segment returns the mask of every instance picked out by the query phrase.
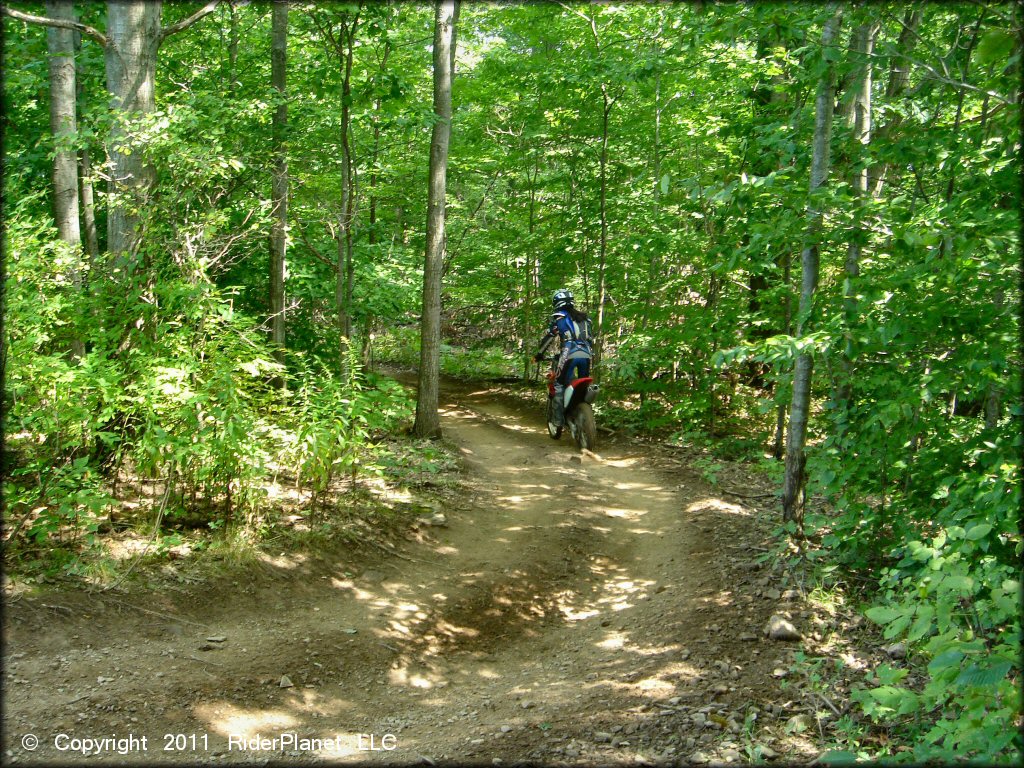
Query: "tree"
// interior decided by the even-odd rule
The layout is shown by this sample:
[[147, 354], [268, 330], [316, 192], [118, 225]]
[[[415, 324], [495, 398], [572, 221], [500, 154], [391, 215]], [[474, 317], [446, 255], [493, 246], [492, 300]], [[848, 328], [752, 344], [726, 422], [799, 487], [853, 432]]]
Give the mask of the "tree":
[[[842, 10], [833, 9], [823, 29], [821, 41], [822, 54], [826, 62], [819, 80], [815, 106], [815, 117], [805, 243], [802, 253], [802, 270], [800, 299], [798, 311], [797, 336], [803, 335], [809, 326], [819, 274], [819, 241], [823, 215], [822, 202], [820, 192], [828, 177], [833, 108], [835, 67], [829, 50], [837, 37], [842, 16]], [[805, 446], [810, 408], [811, 385], [814, 365], [812, 353], [806, 350], [797, 357], [794, 371], [790, 420], [786, 449], [785, 478], [782, 501], [784, 522], [794, 520], [802, 529], [806, 470]]]
[[841, 363], [843, 378], [837, 390], [836, 399], [845, 409], [852, 395], [853, 329], [857, 320], [857, 304], [856, 293], [863, 247], [868, 237], [868, 232], [864, 222], [864, 211], [867, 201], [869, 179], [867, 150], [871, 140], [872, 118], [872, 59], [875, 41], [881, 26], [874, 19], [855, 27], [851, 34], [850, 56], [854, 65], [844, 106], [844, 118], [851, 133], [850, 172], [850, 187], [853, 194], [853, 225], [850, 232], [845, 265], [844, 298], [844, 348]]
[[[167, 38], [186, 29], [213, 11], [220, 0], [211, 0], [192, 15], [166, 28], [160, 26], [162, 0], [108, 0], [106, 35], [93, 27], [68, 19], [33, 16], [4, 6], [3, 13], [17, 19], [56, 28], [76, 30], [98, 42], [105, 51], [107, 86], [113, 109], [129, 119], [152, 112], [154, 105], [155, 75], [158, 49]], [[112, 254], [124, 257], [125, 265], [134, 266], [140, 235], [139, 227], [146, 198], [155, 180], [140, 151], [132, 151], [130, 135], [123, 124], [111, 131], [108, 142], [110, 190], [113, 201], [108, 210], [108, 249]]]
[[[49, 56], [50, 103], [50, 125], [55, 145], [52, 175], [54, 216], [60, 238], [67, 243], [76, 261], [81, 255], [81, 244], [78, 163], [75, 147], [77, 128], [77, 105], [76, 68], [74, 50], [74, 31], [66, 27], [50, 27], [47, 32], [47, 44]], [[72, 0], [48, 0], [46, 6], [48, 15], [55, 19], [74, 22], [75, 18]], [[71, 356], [76, 359], [84, 355], [84, 345], [80, 338], [74, 338], [71, 343]], [[81, 270], [74, 266], [70, 271], [70, 278], [77, 291], [82, 284]]]
[[270, 239], [270, 286], [269, 290], [271, 329], [271, 339], [275, 347], [278, 362], [284, 363], [284, 350], [286, 345], [285, 288], [288, 192], [288, 164], [286, 146], [287, 117], [286, 82], [287, 60], [288, 0], [274, 0], [272, 15], [272, 85], [278, 101], [273, 120], [273, 141], [274, 169], [272, 177], [272, 193], [273, 221]]
[[422, 438], [437, 438], [441, 433], [438, 409], [439, 387], [441, 291], [441, 282], [445, 253], [445, 216], [446, 178], [452, 113], [451, 94], [456, 44], [456, 26], [460, 0], [436, 0], [433, 52], [434, 111], [436, 116], [432, 131], [429, 167], [428, 209], [423, 281], [419, 385], [414, 434]]

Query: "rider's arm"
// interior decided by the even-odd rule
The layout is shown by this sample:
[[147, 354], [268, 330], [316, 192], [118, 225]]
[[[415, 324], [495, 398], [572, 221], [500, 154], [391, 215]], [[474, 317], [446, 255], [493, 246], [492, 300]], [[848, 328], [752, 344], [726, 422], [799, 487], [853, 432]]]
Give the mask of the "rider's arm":
[[538, 352], [534, 356], [534, 360], [539, 362], [543, 358], [546, 351], [551, 344], [559, 335], [557, 320], [553, 318], [546, 335], [541, 340]]
[[557, 334], [552, 334], [550, 330], [541, 340], [539, 350], [534, 356], [534, 360], [539, 362], [543, 358], [546, 351], [553, 341]]

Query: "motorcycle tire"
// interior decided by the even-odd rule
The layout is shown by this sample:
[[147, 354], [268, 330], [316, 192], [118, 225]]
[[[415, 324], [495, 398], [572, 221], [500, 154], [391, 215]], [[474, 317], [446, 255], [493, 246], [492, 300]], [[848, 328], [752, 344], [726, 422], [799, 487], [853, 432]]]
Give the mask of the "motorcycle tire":
[[581, 450], [587, 450], [594, 451], [596, 447], [597, 434], [596, 425], [592, 409], [590, 404], [584, 402], [579, 404], [576, 409], [575, 420], [577, 429], [573, 430], [577, 446]]
[[546, 417], [549, 436], [553, 439], [558, 440], [561, 436], [563, 430], [563, 426], [556, 426], [553, 424], [554, 412], [554, 399], [549, 397]]

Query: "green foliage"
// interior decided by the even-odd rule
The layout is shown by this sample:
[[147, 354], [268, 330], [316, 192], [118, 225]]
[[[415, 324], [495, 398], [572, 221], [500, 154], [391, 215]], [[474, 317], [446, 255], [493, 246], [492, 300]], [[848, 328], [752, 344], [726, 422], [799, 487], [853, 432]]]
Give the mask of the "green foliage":
[[[1021, 745], [1011, 739], [1019, 674], [1015, 602], [1020, 558], [1021, 311], [1019, 248], [1019, 13], [998, 5], [915, 3], [920, 22], [908, 40], [901, 15], [867, 3], [844, 9], [843, 39], [823, 51], [817, 41], [829, 9], [817, 4], [466, 4], [461, 17], [448, 185], [442, 371], [455, 376], [500, 377], [530, 373], [524, 361], [545, 328], [551, 290], [567, 285], [601, 326], [601, 421], [616, 429], [656, 432], [729, 458], [758, 457], [773, 440], [777, 414], [791, 402], [793, 360], [806, 352], [815, 362], [808, 444], [808, 490], [829, 503], [804, 521], [823, 547], [810, 552], [834, 575], [880, 585], [868, 608], [888, 639], [908, 642], [910, 674], [879, 668], [858, 696], [861, 714], [916, 746], [902, 758], [1003, 760]], [[139, 258], [115, 261], [102, 250], [110, 200], [97, 185], [100, 255], [89, 259], [58, 243], [50, 218], [45, 30], [8, 19], [4, 66], [7, 445], [4, 492], [18, 534], [9, 547], [69, 568], [117, 503], [123, 477], [164, 479], [174, 485], [168, 524], [185, 514], [216, 530], [258, 530], [273, 504], [265, 495], [269, 479], [286, 473], [315, 495], [309, 511], [325, 511], [327, 495], [379, 468], [395, 480], [428, 486], [453, 467], [431, 448], [387, 440], [411, 414], [407, 395], [362, 370], [362, 362], [417, 369], [431, 90], [428, 5], [364, 4], [354, 52], [349, 132], [356, 184], [351, 283], [338, 257], [350, 243], [341, 236], [341, 62], [331, 38], [348, 5], [291, 15], [288, 68], [289, 135], [288, 350], [267, 345], [267, 239], [270, 227], [271, 118], [279, 102], [270, 87], [269, 14], [265, 5], [226, 6], [163, 45], [154, 113], [132, 124], [132, 147], [150, 162], [158, 181], [144, 205]], [[850, 107], [859, 60], [848, 48], [850, 30], [877, 21], [873, 130], [866, 146], [837, 113], [829, 184], [808, 200], [815, 92], [823, 66], [837, 67], [839, 110]], [[79, 146], [98, 161], [112, 126], [101, 51], [88, 39], [82, 45]], [[808, 203], [824, 211], [817, 290], [810, 311], [796, 315]], [[338, 342], [339, 297], [351, 288], [352, 347]], [[844, 745], [829, 760], [874, 756], [862, 745]], [[853, 180], [866, 167], [873, 188], [862, 199]], [[100, 5], [82, 7], [83, 19], [102, 28]], [[717, 480], [717, 458], [697, 465], [709, 482]], [[851, 242], [860, 246], [856, 274], [847, 267]], [[80, 340], [86, 353], [74, 361], [68, 352]], [[187, 12], [167, 6], [165, 24]]]
[[[152, 285], [148, 299], [143, 286], [117, 296], [100, 281], [92, 295], [80, 295], [65, 278], [67, 263], [44, 245], [48, 230], [23, 218], [7, 231], [10, 274], [7, 302], [20, 321], [7, 325], [9, 410], [5, 424], [13, 465], [3, 487], [12, 519], [24, 521], [11, 551], [23, 557], [38, 549], [64, 548], [73, 553], [91, 545], [104, 516], [117, 507], [111, 483], [124, 465], [139, 477], [168, 482], [179, 500], [164, 517], [169, 525], [187, 508], [191, 520], [198, 514], [211, 529], [254, 528], [267, 509], [266, 490], [273, 467], [297, 463], [298, 481], [322, 495], [338, 468], [354, 480], [362, 466], [372, 466], [372, 442], [409, 420], [413, 409], [398, 384], [363, 375], [354, 356], [341, 380], [316, 361], [286, 369], [276, 362], [251, 318], [233, 309], [234, 293], [216, 288], [205, 279], [202, 262], [163, 265], [163, 278]], [[88, 351], [74, 362], [60, 349], [84, 329]], [[40, 562], [46, 567], [72, 567], [74, 562], [53, 556]], [[81, 322], [91, 317], [104, 317], [102, 326]], [[282, 392], [274, 384], [280, 377], [287, 386]], [[163, 537], [163, 551], [175, 545]]]
[[287, 413], [293, 428], [287, 437], [286, 466], [292, 466], [300, 489], [311, 489], [310, 518], [314, 517], [319, 500], [338, 474], [347, 475], [353, 491], [360, 471], [381, 472], [375, 461], [380, 452], [376, 444], [382, 435], [392, 431], [412, 417], [413, 409], [406, 393], [396, 383], [381, 381], [376, 387], [369, 384], [362, 374], [354, 349], [349, 356], [344, 379], [333, 378], [321, 365], [315, 363], [290, 401]]

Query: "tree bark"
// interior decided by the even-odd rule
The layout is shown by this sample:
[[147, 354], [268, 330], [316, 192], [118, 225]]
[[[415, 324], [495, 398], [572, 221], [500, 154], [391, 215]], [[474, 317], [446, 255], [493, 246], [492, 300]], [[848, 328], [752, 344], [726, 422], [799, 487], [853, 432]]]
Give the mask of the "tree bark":
[[[156, 60], [159, 47], [165, 39], [186, 29], [215, 10], [220, 0], [211, 0], [190, 16], [161, 31], [160, 22], [162, 0], [107, 0], [107, 34], [73, 20], [36, 16], [0, 6], [2, 14], [24, 21], [61, 29], [75, 30], [99, 43], [104, 48], [107, 84], [112, 109], [120, 114], [123, 123], [130, 123], [132, 117], [153, 111]], [[140, 152], [132, 150], [127, 132], [123, 124], [112, 129], [108, 139], [109, 168], [111, 201], [108, 207], [108, 250], [123, 267], [134, 268], [139, 235], [140, 211], [145, 208], [146, 199], [154, 181], [153, 169], [144, 163]]]
[[[109, 0], [107, 21], [106, 73], [112, 108], [126, 121], [153, 111], [156, 60], [160, 34], [159, 24], [161, 9], [161, 1], [145, 2], [138, 0]], [[109, 148], [111, 203], [108, 208], [108, 251], [131, 270], [134, 266], [140, 238], [141, 212], [155, 180], [153, 168], [144, 162], [142, 152], [132, 147], [128, 132], [122, 126], [112, 129]]]
[[234, 3], [229, 4], [230, 17], [228, 51], [228, 91], [229, 95], [234, 96], [237, 89], [237, 64], [239, 40], [239, 23], [237, 10]]
[[452, 112], [451, 98], [452, 66], [455, 47], [458, 0], [436, 0], [433, 52], [433, 99], [436, 118], [432, 132], [429, 168], [428, 211], [423, 286], [421, 332], [421, 357], [417, 406], [414, 434], [421, 438], [438, 438], [441, 433], [438, 407], [440, 340], [441, 285], [445, 246], [445, 205], [447, 164]]
[[594, 350], [594, 363], [591, 375], [599, 383], [604, 341], [604, 324], [606, 293], [606, 267], [608, 232], [607, 209], [607, 175], [610, 113], [614, 103], [609, 98], [606, 84], [602, 83], [602, 137], [600, 159], [600, 239], [599, 250], [597, 311]]
[[[905, 90], [909, 80], [909, 64], [902, 58], [894, 56], [891, 60], [888, 80], [885, 93], [885, 104], [891, 103]], [[906, 11], [896, 49], [903, 54], [909, 54], [913, 49], [917, 40], [917, 29], [922, 19], [922, 11], [915, 9]], [[869, 187], [876, 198], [880, 196], [886, 180], [893, 169], [893, 164], [879, 163], [869, 170]], [[898, 129], [902, 121], [901, 115], [897, 112], [888, 122], [877, 131], [876, 137], [879, 144], [889, 141]]]
[[[89, 258], [90, 271], [99, 255], [99, 243], [95, 213], [94, 184], [90, 146], [85, 142], [78, 151], [80, 193], [81, 226], [84, 236], [86, 253]], [[84, 102], [84, 91], [80, 57], [76, 54], [80, 52], [82, 39], [80, 34], [75, 34], [76, 65], [76, 94], [78, 107]]]
[[342, 64], [342, 100], [340, 145], [342, 154], [341, 163], [341, 199], [338, 217], [337, 252], [337, 265], [335, 294], [338, 316], [339, 350], [342, 369], [347, 365], [349, 345], [352, 333], [351, 310], [352, 286], [354, 267], [352, 259], [352, 225], [354, 217], [354, 187], [351, 145], [351, 77], [354, 54], [354, 43], [358, 22], [358, 12], [354, 19], [342, 21], [340, 38], [336, 43], [336, 49]]
[[96, 219], [93, 174], [90, 151], [88, 147], [83, 147], [79, 153], [79, 164], [80, 196], [82, 219], [82, 225], [85, 235], [85, 249], [90, 261], [90, 266], [94, 265], [99, 255], [99, 243]]
[[[810, 321], [819, 270], [819, 242], [823, 213], [817, 193], [825, 184], [829, 170], [829, 156], [834, 98], [835, 66], [829, 62], [819, 81], [815, 105], [815, 121], [805, 243], [802, 253], [801, 292], [798, 311], [797, 336], [803, 336]], [[795, 366], [789, 428], [787, 437], [784, 487], [783, 492], [783, 521], [795, 520], [802, 533], [806, 475], [805, 470], [806, 458], [805, 451], [813, 370], [813, 357], [810, 352], [798, 354]], [[843, 11], [832, 6], [832, 12], [823, 29], [821, 47], [824, 53], [834, 42], [838, 34]]]
[[871, 140], [872, 118], [872, 59], [875, 40], [880, 28], [878, 22], [870, 21], [857, 27], [852, 34], [850, 51], [858, 66], [852, 74], [851, 85], [854, 95], [850, 101], [848, 114], [844, 115], [852, 133], [850, 159], [850, 184], [854, 197], [854, 223], [850, 235], [845, 263], [845, 278], [843, 288], [844, 322], [844, 347], [840, 362], [842, 377], [836, 392], [836, 399], [844, 410], [851, 406], [853, 373], [853, 330], [858, 316], [857, 283], [862, 250], [868, 235], [863, 223], [864, 207], [868, 191], [867, 149]]
[[[50, 126], [55, 146], [52, 173], [53, 205], [55, 221], [60, 239], [69, 245], [77, 260], [81, 255], [81, 236], [77, 153], [74, 148], [77, 136], [77, 121], [76, 117], [77, 97], [75, 61], [74, 30], [60, 27], [50, 27], [47, 31], [47, 46], [49, 57], [50, 108]], [[74, 9], [72, 0], [47, 0], [46, 7], [47, 15], [54, 19], [74, 21]], [[69, 351], [73, 360], [80, 359], [84, 353], [84, 344], [80, 338], [72, 338]], [[79, 266], [73, 266], [69, 275], [76, 292], [81, 291], [82, 275]]]
[[539, 158], [533, 154], [533, 169], [527, 169], [528, 191], [528, 244], [523, 262], [523, 298], [520, 315], [520, 333], [523, 370], [522, 381], [528, 383], [533, 352], [530, 348], [529, 322], [535, 298], [539, 289], [538, 257], [532, 245], [536, 229], [537, 183], [539, 175]]
[[[277, 361], [283, 364], [286, 345], [285, 299], [286, 243], [289, 179], [286, 147], [287, 117], [286, 88], [288, 15], [289, 5], [287, 0], [274, 0], [272, 7], [272, 44], [271, 48], [272, 86], [279, 101], [273, 118], [272, 133], [274, 164], [272, 179], [272, 195], [273, 217], [270, 240], [270, 259], [269, 296], [271, 328], [271, 339]], [[279, 387], [284, 387], [284, 377], [278, 377], [276, 381]]]

